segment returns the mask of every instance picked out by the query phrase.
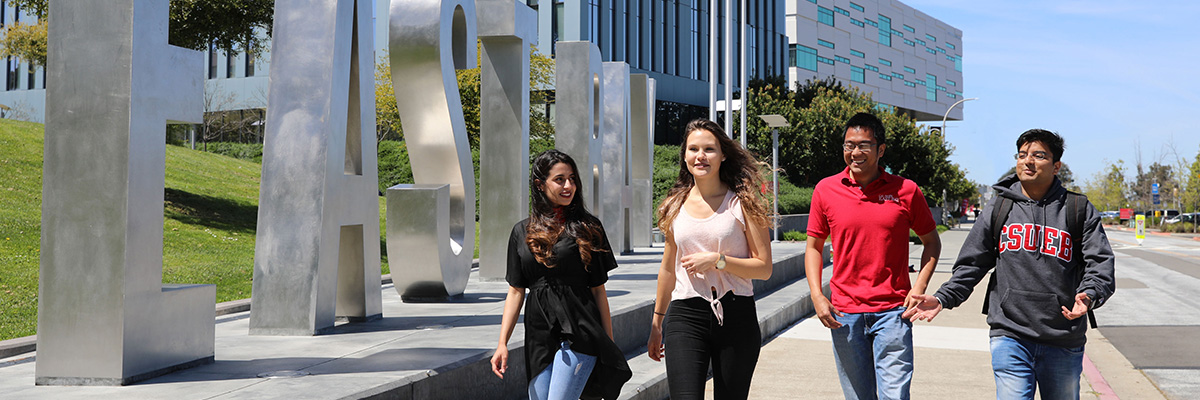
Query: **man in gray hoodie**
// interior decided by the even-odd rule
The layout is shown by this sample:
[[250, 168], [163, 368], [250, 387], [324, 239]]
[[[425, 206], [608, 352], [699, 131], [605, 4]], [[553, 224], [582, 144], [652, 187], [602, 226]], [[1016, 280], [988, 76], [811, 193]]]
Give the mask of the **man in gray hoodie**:
[[[944, 308], [953, 308], [963, 303], [988, 272], [994, 269], [985, 297], [985, 310], [990, 328], [990, 345], [998, 399], [1032, 399], [1039, 388], [1043, 399], [1078, 399], [1080, 378], [1088, 318], [1083, 318], [1091, 310], [1099, 307], [1115, 292], [1114, 257], [1095, 208], [1081, 195], [1068, 192], [1057, 177], [1064, 148], [1063, 139], [1057, 134], [1039, 129], [1025, 131], [1017, 140], [1016, 174], [1003, 179], [992, 187], [999, 193], [975, 224], [961, 250], [950, 279], [933, 295], [913, 295], [920, 303], [903, 313], [904, 319], [930, 321]], [[1009, 208], [1007, 215], [993, 216], [994, 211]], [[1078, 221], [1073, 229], [1070, 221]]]

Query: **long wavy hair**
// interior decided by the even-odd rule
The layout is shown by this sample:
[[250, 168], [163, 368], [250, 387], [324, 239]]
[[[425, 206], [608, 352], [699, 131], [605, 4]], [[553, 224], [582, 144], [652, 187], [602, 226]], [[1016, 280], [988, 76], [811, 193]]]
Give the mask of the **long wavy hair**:
[[759, 163], [751, 153], [729, 138], [721, 127], [714, 122], [706, 119], [695, 119], [686, 126], [683, 142], [680, 146], [680, 160], [678, 177], [675, 183], [657, 209], [659, 219], [658, 226], [660, 230], [670, 237], [673, 233], [671, 229], [674, 220], [678, 215], [690, 191], [695, 184], [694, 177], [688, 169], [686, 158], [687, 140], [693, 133], [702, 130], [712, 133], [716, 138], [725, 157], [719, 168], [719, 179], [735, 192], [742, 205], [746, 218], [760, 226], [769, 226], [768, 212], [758, 189], [763, 182], [759, 169]]
[[[557, 257], [552, 249], [563, 233], [574, 237], [586, 270], [590, 264], [593, 252], [604, 251], [599, 245], [603, 240], [600, 220], [586, 210], [576, 163], [569, 155], [556, 149], [550, 149], [537, 155], [532, 163], [529, 183], [532, 202], [531, 214], [526, 229], [526, 242], [537, 261], [553, 269], [558, 263]], [[551, 168], [560, 163], [564, 163], [570, 166], [574, 175], [571, 179], [576, 188], [572, 201], [566, 206], [558, 207], [547, 197], [542, 187], [547, 181]], [[557, 220], [561, 214], [562, 220]], [[561, 208], [561, 212], [555, 208]]]

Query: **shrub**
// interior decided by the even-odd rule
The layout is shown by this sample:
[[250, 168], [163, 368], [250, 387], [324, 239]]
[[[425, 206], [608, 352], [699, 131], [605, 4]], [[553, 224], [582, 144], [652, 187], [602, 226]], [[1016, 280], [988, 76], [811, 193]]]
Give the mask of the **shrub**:
[[1180, 223], [1170, 224], [1166, 224], [1162, 226], [1161, 231], [1165, 232], [1176, 233], [1192, 233], [1194, 228], [1193, 223], [1182, 222]]
[[377, 143], [378, 153], [378, 167], [379, 189], [381, 193], [386, 192], [386, 188], [399, 184], [410, 184], [414, 182], [406, 146], [403, 141], [391, 140], [384, 140]]
[[802, 232], [793, 230], [789, 231], [783, 232], [783, 240], [788, 241], [807, 241], [807, 235]]
[[261, 164], [263, 155], [263, 144], [259, 143], [212, 142], [206, 143], [196, 143], [196, 149], [205, 151], [243, 160], [255, 162]]

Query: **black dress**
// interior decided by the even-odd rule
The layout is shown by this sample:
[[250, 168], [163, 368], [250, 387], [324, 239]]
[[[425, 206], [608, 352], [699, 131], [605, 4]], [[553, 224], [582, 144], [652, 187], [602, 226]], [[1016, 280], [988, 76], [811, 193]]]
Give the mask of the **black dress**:
[[513, 287], [529, 289], [524, 310], [526, 371], [528, 381], [545, 369], [551, 362], [562, 341], [569, 341], [572, 351], [597, 357], [597, 361], [583, 392], [583, 398], [617, 399], [622, 385], [633, 376], [623, 353], [607, 334], [601, 322], [601, 316], [590, 288], [605, 284], [608, 279], [607, 272], [617, 267], [615, 258], [601, 228], [601, 243], [597, 247], [606, 251], [593, 251], [590, 265], [585, 269], [574, 237], [564, 234], [552, 248], [558, 265], [550, 269], [537, 261], [526, 243], [527, 219], [519, 222], [513, 228], [509, 242], [506, 280]]

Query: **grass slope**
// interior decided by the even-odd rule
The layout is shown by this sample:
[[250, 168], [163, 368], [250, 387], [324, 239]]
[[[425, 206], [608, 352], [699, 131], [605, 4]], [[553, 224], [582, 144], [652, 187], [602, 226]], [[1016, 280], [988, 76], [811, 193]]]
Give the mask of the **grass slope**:
[[[163, 283], [217, 284], [217, 302], [248, 298], [251, 293], [259, 187], [261, 167], [258, 163], [167, 145], [164, 217], [163, 264]], [[36, 334], [43, 151], [43, 125], [7, 120], [0, 120], [0, 258], [0, 340]], [[383, 232], [383, 198], [380, 198], [380, 225]], [[388, 273], [385, 255], [383, 273]]]

